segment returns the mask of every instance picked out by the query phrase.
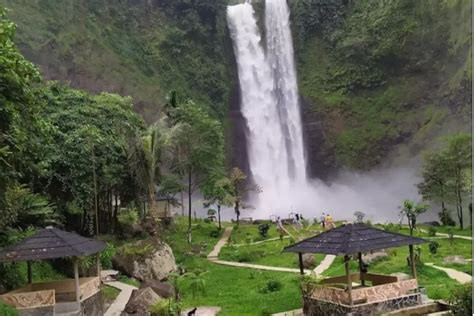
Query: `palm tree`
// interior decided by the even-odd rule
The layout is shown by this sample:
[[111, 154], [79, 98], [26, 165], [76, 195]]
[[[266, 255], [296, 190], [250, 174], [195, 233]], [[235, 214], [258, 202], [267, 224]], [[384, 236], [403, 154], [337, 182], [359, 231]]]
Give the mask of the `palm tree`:
[[159, 216], [155, 197], [156, 187], [162, 179], [162, 170], [164, 167], [163, 163], [167, 160], [174, 140], [180, 125], [176, 125], [169, 127], [166, 116], [149, 127], [143, 136], [137, 139], [131, 147], [129, 151], [129, 161], [133, 164], [132, 169], [134, 172], [138, 183], [147, 194], [148, 208], [154, 227], [159, 220]]

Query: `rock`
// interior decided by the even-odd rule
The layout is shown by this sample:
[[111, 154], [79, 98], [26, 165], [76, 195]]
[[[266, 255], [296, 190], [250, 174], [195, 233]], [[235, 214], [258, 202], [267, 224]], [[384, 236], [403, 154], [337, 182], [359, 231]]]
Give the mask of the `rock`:
[[304, 253], [302, 257], [303, 257], [303, 264], [304, 268], [309, 269], [314, 267], [315, 263], [315, 261], [314, 254], [308, 253]]
[[388, 257], [388, 254], [384, 251], [380, 251], [376, 252], [363, 255], [362, 258], [363, 262], [369, 264], [373, 262], [377, 261], [383, 258]]
[[115, 266], [128, 275], [141, 281], [150, 280], [163, 280], [167, 278], [170, 273], [176, 271], [177, 267], [172, 250], [167, 243], [145, 240], [141, 240], [132, 244], [128, 244], [119, 249], [113, 259]]
[[455, 255], [453, 256], [449, 256], [444, 258], [443, 261], [446, 264], [460, 264], [465, 265], [469, 263], [463, 256]]
[[436, 221], [433, 221], [429, 222], [425, 222], [421, 224], [423, 225], [436, 227], [440, 226], [440, 223]]
[[144, 288], [137, 290], [133, 290], [132, 294], [125, 308], [123, 315], [150, 315], [149, 311], [149, 307], [164, 299], [159, 296], [149, 287]]
[[147, 280], [142, 283], [141, 288], [146, 288], [148, 287], [152, 289], [158, 295], [163, 298], [168, 298], [173, 297], [175, 293], [175, 289], [174, 288], [171, 284], [162, 282], [155, 280]]
[[[221, 309], [220, 307], [208, 306], [200, 306], [202, 307], [197, 307], [194, 315], [197, 316], [214, 316], [218, 315]], [[189, 312], [193, 311], [196, 308], [190, 308], [181, 312], [181, 316], [187, 316]]]
[[402, 281], [412, 279], [412, 277], [408, 274], [404, 273], [400, 273], [400, 272], [398, 273], [393, 273], [389, 275], [394, 276], [396, 276], [398, 280], [398, 281]]
[[119, 275], [119, 272], [114, 270], [101, 270], [100, 272], [101, 276], [101, 280], [104, 282], [113, 281], [117, 280]]

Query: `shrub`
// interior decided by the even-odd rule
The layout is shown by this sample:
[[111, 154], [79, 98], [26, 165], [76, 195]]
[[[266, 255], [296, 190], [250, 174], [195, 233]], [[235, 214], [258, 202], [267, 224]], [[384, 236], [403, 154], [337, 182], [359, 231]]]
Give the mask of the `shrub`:
[[430, 226], [428, 232], [428, 236], [431, 237], [435, 237], [437, 232], [436, 228], [432, 226]]
[[357, 223], [362, 223], [366, 215], [364, 215], [366, 214], [360, 211], [356, 211], [354, 214], [354, 218], [355, 217]]
[[206, 218], [202, 221], [205, 221], [203, 222], [207, 224], [211, 223], [211, 220], [208, 218]]
[[135, 209], [122, 209], [120, 213], [119, 215], [118, 213], [118, 222], [123, 225], [126, 226], [130, 226], [134, 224], [138, 223], [139, 219], [138, 211]]
[[439, 218], [443, 226], [455, 226], [455, 223], [453, 219], [451, 218], [450, 211], [446, 209], [443, 209], [442, 211], [438, 213]]
[[467, 283], [467, 284], [457, 287], [452, 295], [449, 300], [449, 302], [452, 306], [452, 310], [455, 315], [463, 316], [472, 315], [472, 283]]
[[180, 302], [175, 300], [176, 299], [165, 299], [167, 300], [162, 300], [158, 302], [150, 307], [150, 312], [155, 316], [173, 316], [180, 315], [181, 309], [181, 304]]
[[0, 315], [5, 316], [14, 316], [18, 315], [18, 313], [15, 308], [9, 305], [5, 304], [1, 302], [0, 303]]
[[117, 250], [115, 246], [113, 244], [107, 243], [107, 246], [105, 250], [100, 254], [101, 266], [105, 269], [111, 269], [112, 267], [112, 259], [115, 254]]
[[265, 294], [280, 291], [283, 286], [283, 285], [280, 281], [274, 280], [269, 280], [265, 285], [265, 286], [260, 289], [259, 292]]
[[268, 232], [270, 228], [269, 224], [265, 223], [266, 224], [262, 224], [258, 225], [258, 227], [259, 235], [263, 238], [267, 238], [268, 236]]
[[214, 230], [210, 232], [210, 237], [214, 238], [218, 238], [220, 234], [219, 235], [219, 230]]
[[429, 250], [432, 255], [435, 255], [437, 252], [438, 247], [439, 249], [439, 243], [435, 241], [431, 241], [429, 244]]

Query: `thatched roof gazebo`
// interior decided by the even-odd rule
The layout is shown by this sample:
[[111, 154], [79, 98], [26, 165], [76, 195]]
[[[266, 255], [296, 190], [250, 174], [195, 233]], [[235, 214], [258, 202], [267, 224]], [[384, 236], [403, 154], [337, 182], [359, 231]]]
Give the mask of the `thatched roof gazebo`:
[[[284, 251], [298, 253], [301, 274], [304, 274], [302, 255], [306, 253], [319, 253], [333, 255], [344, 256], [346, 276], [325, 279], [320, 282], [324, 286], [312, 293], [312, 299], [348, 306], [343, 312], [352, 312], [352, 307], [356, 305], [380, 302], [398, 298], [406, 295], [413, 290], [417, 291], [416, 269], [413, 245], [425, 243], [424, 239], [386, 231], [369, 226], [361, 223], [344, 225], [324, 232], [316, 236], [308, 238], [285, 248]], [[362, 254], [384, 249], [398, 247], [405, 245], [409, 245], [409, 261], [413, 279], [407, 280], [398, 280], [397, 277], [366, 273], [362, 259]], [[351, 256], [357, 255], [359, 263], [359, 273], [351, 274], [349, 267]], [[338, 284], [344, 285], [345, 289], [330, 286]], [[353, 289], [353, 282], [359, 282], [356, 289]], [[366, 282], [372, 282], [372, 287], [366, 286]], [[385, 291], [392, 293], [380, 294]], [[336, 310], [331, 313], [337, 315]]]
[[[0, 296], [0, 300], [8, 304], [13, 305], [18, 309], [45, 308], [53, 306], [53, 310], [57, 302], [68, 303], [75, 302], [76, 309], [81, 302], [97, 293], [100, 286], [100, 262], [98, 258], [98, 253], [104, 250], [106, 246], [104, 242], [83, 237], [76, 234], [64, 231], [54, 228], [47, 228], [40, 230], [33, 235], [14, 245], [6, 247], [0, 251], [0, 263], [5, 263], [26, 261], [28, 266], [28, 285], [24, 287]], [[70, 279], [58, 281], [41, 283], [32, 283], [32, 261], [60, 258], [68, 258], [72, 258], [74, 267], [74, 280]], [[79, 278], [78, 257], [89, 256], [97, 253], [97, 277], [85, 278]]]

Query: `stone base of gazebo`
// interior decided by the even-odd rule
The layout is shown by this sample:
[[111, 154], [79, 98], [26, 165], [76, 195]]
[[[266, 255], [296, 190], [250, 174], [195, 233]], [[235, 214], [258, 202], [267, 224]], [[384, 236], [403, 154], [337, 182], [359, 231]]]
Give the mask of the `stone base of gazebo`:
[[421, 303], [421, 296], [419, 293], [415, 293], [401, 297], [399, 297], [383, 301], [362, 304], [351, 306], [343, 304], [320, 300], [309, 297], [304, 297], [304, 315], [311, 316], [323, 316], [327, 315], [336, 316], [344, 316], [352, 313], [352, 316], [363, 316], [380, 315], [380, 313], [396, 310], [407, 307], [418, 305]]
[[75, 284], [74, 279], [66, 279], [66, 280], [29, 284], [24, 287], [0, 296], [0, 301], [13, 306], [16, 308], [20, 316], [48, 316], [52, 315], [74, 313], [74, 315], [102, 315], [102, 302], [100, 288], [100, 277], [79, 278], [80, 303], [76, 301]]

